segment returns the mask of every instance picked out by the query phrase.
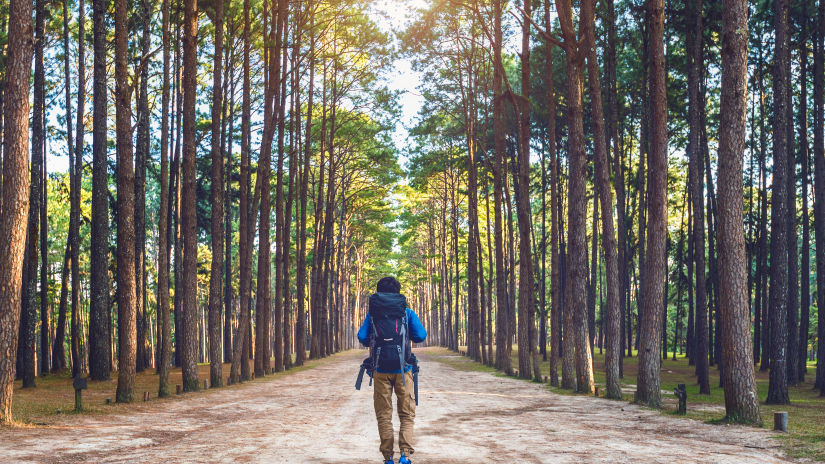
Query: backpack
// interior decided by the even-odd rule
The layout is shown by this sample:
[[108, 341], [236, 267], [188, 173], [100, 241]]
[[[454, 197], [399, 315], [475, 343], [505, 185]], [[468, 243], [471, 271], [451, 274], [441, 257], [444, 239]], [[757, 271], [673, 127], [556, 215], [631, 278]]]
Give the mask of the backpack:
[[397, 293], [375, 293], [369, 297], [369, 313], [371, 322], [370, 341], [370, 356], [373, 368], [385, 371], [392, 371], [399, 369], [404, 372], [409, 362], [411, 355], [406, 308], [407, 304], [405, 296]]

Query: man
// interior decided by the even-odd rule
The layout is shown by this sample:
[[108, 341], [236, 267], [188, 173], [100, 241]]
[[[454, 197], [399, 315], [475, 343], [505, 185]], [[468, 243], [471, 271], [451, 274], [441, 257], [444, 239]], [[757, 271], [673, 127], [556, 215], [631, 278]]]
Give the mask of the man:
[[374, 406], [381, 441], [379, 449], [383, 456], [385, 464], [393, 464], [394, 444], [394, 433], [392, 423], [392, 395], [394, 390], [397, 400], [397, 408], [400, 421], [399, 444], [401, 456], [398, 464], [411, 464], [409, 457], [414, 451], [412, 446], [415, 411], [413, 368], [417, 363], [409, 348], [409, 341], [420, 343], [426, 339], [427, 333], [418, 317], [406, 304], [406, 299], [400, 292], [400, 284], [394, 277], [384, 277], [377, 283], [377, 293], [370, 296], [369, 311], [357, 335], [361, 343], [372, 348], [370, 355], [374, 362]]

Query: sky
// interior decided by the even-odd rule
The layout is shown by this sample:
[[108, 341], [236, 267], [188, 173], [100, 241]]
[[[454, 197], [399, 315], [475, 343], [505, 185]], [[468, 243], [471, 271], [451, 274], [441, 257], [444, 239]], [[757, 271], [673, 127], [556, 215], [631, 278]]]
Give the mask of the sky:
[[[418, 91], [418, 87], [421, 82], [419, 73], [413, 71], [410, 60], [405, 58], [399, 58], [395, 63], [395, 69], [389, 73], [387, 85], [392, 90], [400, 91], [399, 103], [401, 107], [401, 117], [396, 123], [393, 140], [399, 152], [399, 160], [403, 168], [406, 162], [407, 147], [412, 143], [409, 139], [408, 129], [413, 125], [417, 117], [419, 110], [423, 105], [424, 99]], [[373, 18], [379, 26], [386, 32], [400, 31], [406, 29], [407, 25], [413, 20], [417, 10], [427, 7], [427, 0], [376, 0], [374, 7], [376, 11]]]
[[[387, 73], [387, 84], [390, 89], [400, 91], [399, 101], [401, 116], [397, 122], [392, 138], [399, 152], [399, 160], [402, 167], [406, 167], [407, 156], [407, 149], [412, 143], [409, 139], [408, 128], [412, 127], [423, 104], [423, 98], [417, 89], [421, 81], [418, 73], [412, 70], [410, 59], [401, 58], [395, 61], [394, 68]], [[413, 19], [417, 9], [423, 8], [428, 5], [428, 0], [374, 0], [371, 14], [374, 20], [382, 30], [393, 35], [395, 31], [404, 30]], [[48, 141], [47, 154], [47, 168], [50, 173], [64, 172], [68, 170], [68, 157], [65, 153], [65, 142], [53, 139]], [[49, 126], [63, 125], [57, 118], [57, 112], [50, 112]], [[86, 133], [86, 143], [91, 144], [91, 134]], [[86, 157], [90, 156], [91, 147], [87, 147]]]

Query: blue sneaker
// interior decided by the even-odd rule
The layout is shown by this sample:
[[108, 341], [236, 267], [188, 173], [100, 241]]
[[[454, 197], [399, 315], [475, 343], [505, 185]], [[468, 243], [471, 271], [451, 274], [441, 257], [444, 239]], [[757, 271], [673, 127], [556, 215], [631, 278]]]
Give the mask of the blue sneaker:
[[402, 454], [399, 460], [399, 464], [411, 464], [411, 462], [409, 458], [404, 454]]
[[394, 460], [391, 458], [384, 461], [384, 464], [394, 464]]

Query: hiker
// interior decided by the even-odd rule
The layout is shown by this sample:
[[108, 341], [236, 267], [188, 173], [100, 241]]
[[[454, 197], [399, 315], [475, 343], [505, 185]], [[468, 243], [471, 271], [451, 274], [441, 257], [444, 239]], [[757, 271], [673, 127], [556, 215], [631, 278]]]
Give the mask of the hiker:
[[414, 451], [412, 446], [416, 401], [417, 390], [413, 391], [417, 376], [414, 380], [413, 372], [418, 373], [417, 361], [411, 351], [409, 342], [421, 343], [425, 340], [427, 333], [415, 312], [408, 308], [405, 296], [400, 293], [400, 283], [394, 277], [384, 277], [377, 283], [377, 292], [369, 297], [369, 311], [357, 335], [362, 344], [370, 347], [370, 357], [367, 361], [374, 385], [374, 407], [378, 425], [380, 440], [380, 451], [383, 456], [385, 464], [393, 464], [394, 444], [394, 434], [392, 422], [392, 395], [394, 390], [397, 401], [397, 408], [400, 421], [399, 444], [401, 456], [398, 464], [411, 464], [409, 457]]

